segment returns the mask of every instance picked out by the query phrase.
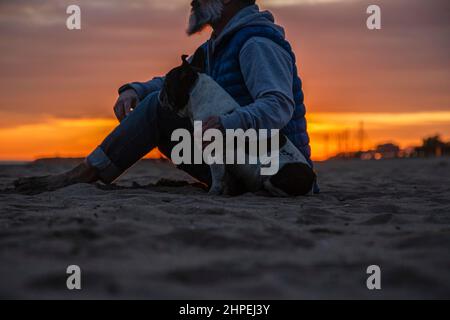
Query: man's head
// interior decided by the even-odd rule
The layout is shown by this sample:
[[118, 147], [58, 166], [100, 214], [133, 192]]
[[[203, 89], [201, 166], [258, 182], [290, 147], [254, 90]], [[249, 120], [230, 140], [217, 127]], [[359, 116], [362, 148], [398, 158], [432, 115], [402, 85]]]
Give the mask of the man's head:
[[230, 12], [233, 13], [239, 9], [246, 6], [250, 5], [255, 4], [255, 0], [193, 0], [191, 4], [191, 12], [187, 31], [188, 35], [191, 35], [201, 31], [208, 25], [213, 26], [222, 20], [224, 16], [228, 16]]

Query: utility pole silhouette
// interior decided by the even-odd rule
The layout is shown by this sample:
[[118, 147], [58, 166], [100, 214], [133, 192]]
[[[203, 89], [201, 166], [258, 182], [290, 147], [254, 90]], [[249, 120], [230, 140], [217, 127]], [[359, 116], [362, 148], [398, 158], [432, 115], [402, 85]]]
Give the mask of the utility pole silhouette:
[[364, 151], [366, 134], [365, 131], [364, 127], [364, 123], [365, 122], [361, 121], [359, 123], [359, 128], [357, 134], [358, 141], [358, 145], [359, 151]]
[[343, 133], [344, 149], [345, 157], [349, 157], [350, 147], [350, 131], [349, 129], [345, 129], [345, 131]]
[[325, 159], [328, 159], [329, 155], [329, 145], [330, 135], [329, 133], [325, 133], [323, 136], [323, 150]]
[[342, 154], [342, 147], [341, 134], [340, 132], [336, 132], [337, 148], [338, 154]]

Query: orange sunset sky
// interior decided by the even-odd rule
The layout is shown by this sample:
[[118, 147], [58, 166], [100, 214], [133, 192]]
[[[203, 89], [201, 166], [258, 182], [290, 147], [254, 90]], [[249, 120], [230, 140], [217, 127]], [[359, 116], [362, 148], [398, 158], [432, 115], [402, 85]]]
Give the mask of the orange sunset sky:
[[[209, 35], [208, 30], [197, 36], [187, 37], [185, 32], [190, 0], [184, 0], [67, 0], [1, 0], [0, 9], [0, 160], [30, 160], [40, 157], [65, 156], [75, 157], [87, 155], [117, 123], [112, 112], [119, 85], [132, 81], [145, 81], [156, 75], [162, 75], [179, 63], [180, 54], [193, 52]], [[437, 133], [450, 140], [450, 22], [449, 18], [450, 4], [449, 0], [369, 0], [260, 0], [260, 6], [273, 12], [279, 24], [283, 25], [297, 56], [299, 70], [303, 81], [314, 159], [323, 159], [337, 152], [358, 147], [358, 131], [362, 122], [365, 130], [364, 148], [370, 148], [378, 143], [394, 141], [404, 147], [420, 143], [423, 137]], [[371, 31], [366, 28], [366, 8], [371, 4], [378, 4], [382, 10], [382, 30]], [[82, 31], [69, 31], [66, 27], [66, 9], [71, 3], [81, 6]], [[349, 136], [346, 145], [337, 144], [338, 136]]]

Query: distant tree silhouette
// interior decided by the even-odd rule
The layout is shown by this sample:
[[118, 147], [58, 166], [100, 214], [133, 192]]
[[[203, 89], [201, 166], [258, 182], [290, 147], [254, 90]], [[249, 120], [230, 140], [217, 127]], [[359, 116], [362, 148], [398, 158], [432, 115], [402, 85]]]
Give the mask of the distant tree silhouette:
[[446, 155], [450, 155], [450, 147], [449, 149], [450, 144], [448, 143], [443, 142], [440, 136], [441, 135], [437, 135], [422, 139], [424, 140], [421, 147], [417, 147], [416, 150], [418, 156], [430, 157], [435, 156], [439, 157], [440, 156]]

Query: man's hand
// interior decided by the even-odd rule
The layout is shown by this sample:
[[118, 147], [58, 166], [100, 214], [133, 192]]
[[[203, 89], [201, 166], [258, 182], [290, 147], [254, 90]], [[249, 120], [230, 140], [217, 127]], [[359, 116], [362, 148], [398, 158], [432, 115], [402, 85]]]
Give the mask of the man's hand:
[[[216, 129], [222, 132], [222, 134], [225, 130], [222, 125], [219, 117], [217, 116], [213, 116], [208, 118], [203, 122], [202, 129], [202, 134], [206, 133], [204, 132], [210, 129]], [[203, 149], [211, 143], [211, 141], [203, 141]]]
[[129, 89], [121, 93], [113, 109], [116, 116], [120, 123], [129, 113], [131, 113], [138, 103], [139, 102], [139, 98], [136, 92], [132, 89]]

